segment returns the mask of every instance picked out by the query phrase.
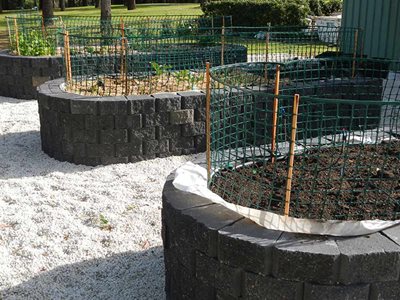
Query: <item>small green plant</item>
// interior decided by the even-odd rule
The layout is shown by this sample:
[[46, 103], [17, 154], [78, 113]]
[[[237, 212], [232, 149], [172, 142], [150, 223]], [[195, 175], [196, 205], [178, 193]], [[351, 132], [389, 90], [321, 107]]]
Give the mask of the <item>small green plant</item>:
[[110, 231], [112, 227], [111, 226], [109, 223], [109, 222], [103, 214], [101, 214], [99, 215], [100, 229], [104, 230], [108, 230]]
[[193, 89], [195, 85], [203, 81], [204, 80], [204, 76], [193, 73], [188, 70], [181, 70], [173, 74], [176, 80], [178, 85], [184, 82], [188, 84], [191, 89]]
[[55, 44], [53, 39], [49, 37], [45, 37], [41, 31], [35, 30], [31, 30], [20, 35], [18, 40], [19, 44], [19, 51], [20, 55], [25, 56], [38, 56], [51, 55], [55, 55]]
[[166, 73], [167, 73], [171, 70], [172, 66], [170, 65], [161, 65], [155, 62], [152, 62], [150, 63], [153, 70], [155, 71], [156, 75], [157, 76], [161, 76]]

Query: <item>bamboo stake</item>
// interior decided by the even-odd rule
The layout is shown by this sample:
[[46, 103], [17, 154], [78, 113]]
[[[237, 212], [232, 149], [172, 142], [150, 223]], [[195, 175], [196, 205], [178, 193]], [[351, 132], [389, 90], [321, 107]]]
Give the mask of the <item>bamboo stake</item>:
[[210, 64], [208, 61], [206, 64], [206, 149], [207, 171], [207, 181], [209, 182], [211, 174], [211, 148], [210, 144], [211, 140], [211, 126], [210, 105], [211, 97], [210, 76]]
[[66, 75], [67, 83], [71, 83], [72, 81], [72, 71], [70, 55], [70, 47], [69, 34], [67, 30], [65, 33], [65, 53], [66, 71]]
[[121, 45], [120, 60], [121, 58], [120, 65], [120, 78], [122, 82], [124, 80], [125, 68], [124, 70], [125, 64], [125, 57], [124, 59], [125, 51], [125, 40], [124, 29], [124, 25], [122, 17], [120, 17], [121, 36], [122, 37], [121, 41]]
[[276, 65], [276, 73], [275, 86], [274, 95], [275, 93], [273, 104], [273, 121], [272, 134], [271, 149], [271, 153], [272, 157], [271, 162], [273, 163], [275, 162], [275, 158], [276, 138], [277, 127], [278, 107], [278, 98], [279, 94], [280, 78], [280, 65]]
[[42, 32], [43, 36], [46, 36], [45, 31], [45, 23], [43, 15], [42, 18]]
[[266, 81], [268, 80], [268, 63], [269, 47], [269, 41], [270, 39], [269, 32], [266, 32], [266, 57], [265, 72], [264, 76]]
[[225, 20], [223, 17], [222, 22], [222, 30], [221, 34], [222, 32], [221, 41], [221, 65], [224, 65], [224, 56], [225, 40]]
[[358, 29], [356, 29], [354, 39], [354, 48], [353, 59], [352, 74], [352, 78], [356, 77], [355, 76], [355, 72], [356, 58], [357, 54], [358, 40]]
[[16, 41], [16, 50], [18, 55], [20, 55], [19, 42], [19, 32], [18, 27], [17, 20], [18, 19], [14, 18], [15, 35]]
[[285, 202], [284, 215], [287, 216], [289, 215], [290, 203], [291, 190], [292, 182], [293, 171], [294, 159], [294, 150], [296, 137], [297, 125], [298, 110], [299, 104], [299, 98], [300, 98], [299, 94], [295, 94], [294, 97], [293, 106], [292, 121], [291, 140], [289, 154], [289, 165], [287, 179], [286, 189]]

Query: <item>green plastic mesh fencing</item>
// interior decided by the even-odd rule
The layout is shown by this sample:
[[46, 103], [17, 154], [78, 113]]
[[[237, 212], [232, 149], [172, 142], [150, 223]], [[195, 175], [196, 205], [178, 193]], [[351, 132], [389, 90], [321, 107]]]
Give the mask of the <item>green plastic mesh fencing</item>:
[[[279, 96], [274, 97], [277, 65], [273, 63], [238, 64], [213, 68], [211, 72], [211, 154], [212, 176], [209, 183], [212, 190], [231, 203], [284, 215], [285, 201], [289, 203], [289, 216], [303, 218], [326, 220], [354, 220], [383, 219], [394, 220], [400, 217], [400, 63], [382, 60], [342, 58], [295, 61], [280, 64]], [[291, 187], [287, 186], [290, 154], [289, 147], [292, 142], [294, 147], [294, 161]], [[300, 94], [297, 123], [293, 123], [294, 93]], [[297, 127], [295, 139], [291, 139], [293, 127]], [[279, 104], [274, 111], [274, 98]], [[275, 112], [277, 116], [275, 125], [273, 116]], [[290, 198], [286, 195], [290, 189]]]
[[[101, 36], [121, 38], [121, 27], [125, 27], [128, 35], [128, 27], [131, 32], [139, 32], [143, 35], [153, 32], [158, 32], [162, 34], [169, 32], [178, 32], [182, 33], [192, 28], [232, 26], [232, 18], [229, 16], [221, 16], [205, 17], [192, 15], [150, 16], [116, 16], [107, 21], [101, 21], [98, 16], [61, 16], [48, 19], [44, 19], [35, 10], [30, 13], [19, 13], [15, 16], [11, 17], [6, 17], [11, 50], [17, 55], [32, 55], [36, 56], [43, 55], [52, 55], [59, 54], [57, 51], [57, 32], [61, 32], [68, 30], [70, 33], [87, 37], [97, 37]], [[152, 28], [147, 30], [144, 28]]]
[[[69, 34], [69, 51], [63, 51], [67, 80], [67, 86], [70, 91], [86, 95], [116, 95], [149, 94], [159, 92], [172, 92], [186, 90], [204, 90], [205, 80], [204, 74], [206, 61], [215, 66], [244, 62], [281, 61], [326, 56], [334, 57], [343, 55], [339, 42], [344, 39], [354, 40], [357, 29], [349, 29], [326, 27], [316, 27], [312, 30], [301, 28], [281, 28], [275, 32], [272, 27], [264, 28], [212, 27], [209, 21], [205, 26], [192, 23], [188, 26], [176, 27], [131, 27], [126, 23], [122, 25], [102, 29], [103, 33], [113, 31], [111, 35], [89, 35]], [[65, 45], [65, 32], [59, 40], [61, 50]], [[70, 56], [69, 62], [65, 57], [65, 53]], [[67, 68], [71, 71], [69, 77]]]

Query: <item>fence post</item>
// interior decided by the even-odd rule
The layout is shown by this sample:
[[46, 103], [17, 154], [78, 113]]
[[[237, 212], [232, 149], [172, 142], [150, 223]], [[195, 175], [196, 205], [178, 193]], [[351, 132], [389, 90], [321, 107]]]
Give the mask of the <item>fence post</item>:
[[287, 177], [286, 189], [285, 200], [284, 215], [287, 216], [289, 215], [290, 205], [290, 201], [292, 181], [294, 161], [294, 150], [296, 138], [297, 124], [298, 111], [299, 103], [299, 98], [300, 98], [299, 94], [295, 94], [293, 104], [292, 123], [291, 138], [289, 154], [289, 163]]
[[221, 65], [224, 65], [224, 56], [225, 40], [225, 20], [223, 17], [222, 21], [221, 42]]
[[18, 55], [20, 55], [19, 42], [19, 31], [18, 27], [17, 18], [14, 18], [15, 35], [16, 41], [16, 50]]
[[274, 89], [273, 113], [273, 120], [272, 131], [271, 152], [271, 157], [272, 155], [271, 162], [273, 163], [275, 162], [275, 158], [276, 138], [277, 129], [278, 109], [278, 98], [279, 94], [280, 78], [280, 65], [277, 65], [276, 68], [275, 91]]
[[356, 29], [354, 37], [354, 45], [353, 56], [352, 73], [352, 78], [356, 77], [355, 76], [356, 57], [357, 57], [358, 40], [358, 29]]
[[210, 146], [211, 140], [211, 124], [210, 103], [211, 99], [210, 72], [210, 63], [206, 61], [206, 149], [207, 171], [207, 179], [208, 183], [210, 181], [211, 171], [211, 144]]
[[66, 31], [64, 37], [64, 52], [66, 68], [66, 78], [67, 84], [70, 84], [72, 81], [71, 58], [70, 60], [70, 46], [69, 35], [68, 31]]

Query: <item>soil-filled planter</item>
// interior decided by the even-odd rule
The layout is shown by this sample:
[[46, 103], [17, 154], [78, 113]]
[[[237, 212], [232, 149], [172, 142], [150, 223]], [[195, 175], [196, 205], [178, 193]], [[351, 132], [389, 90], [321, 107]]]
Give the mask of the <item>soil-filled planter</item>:
[[38, 57], [26, 56], [16, 56], [10, 55], [8, 51], [0, 51], [0, 96], [11, 97], [21, 99], [36, 99], [37, 93], [37, 87], [47, 81], [61, 77], [62, 71], [62, 64], [61, 57], [42, 56]]
[[44, 152], [58, 160], [72, 162], [77, 164], [94, 165], [134, 162], [147, 159], [200, 152], [205, 151], [205, 94], [195, 91], [138, 96], [100, 97], [83, 96], [67, 92], [61, 87], [63, 80], [59, 79], [42, 84], [38, 90], [38, 97], [41, 131], [42, 148]]
[[162, 226], [166, 272], [166, 287], [167, 299], [310, 299], [397, 299], [400, 292], [399, 272], [400, 268], [400, 226], [395, 227], [367, 236], [344, 238], [337, 238], [287, 233], [266, 229], [232, 211], [205, 198], [175, 189], [170, 177], [164, 186], [163, 195]]

